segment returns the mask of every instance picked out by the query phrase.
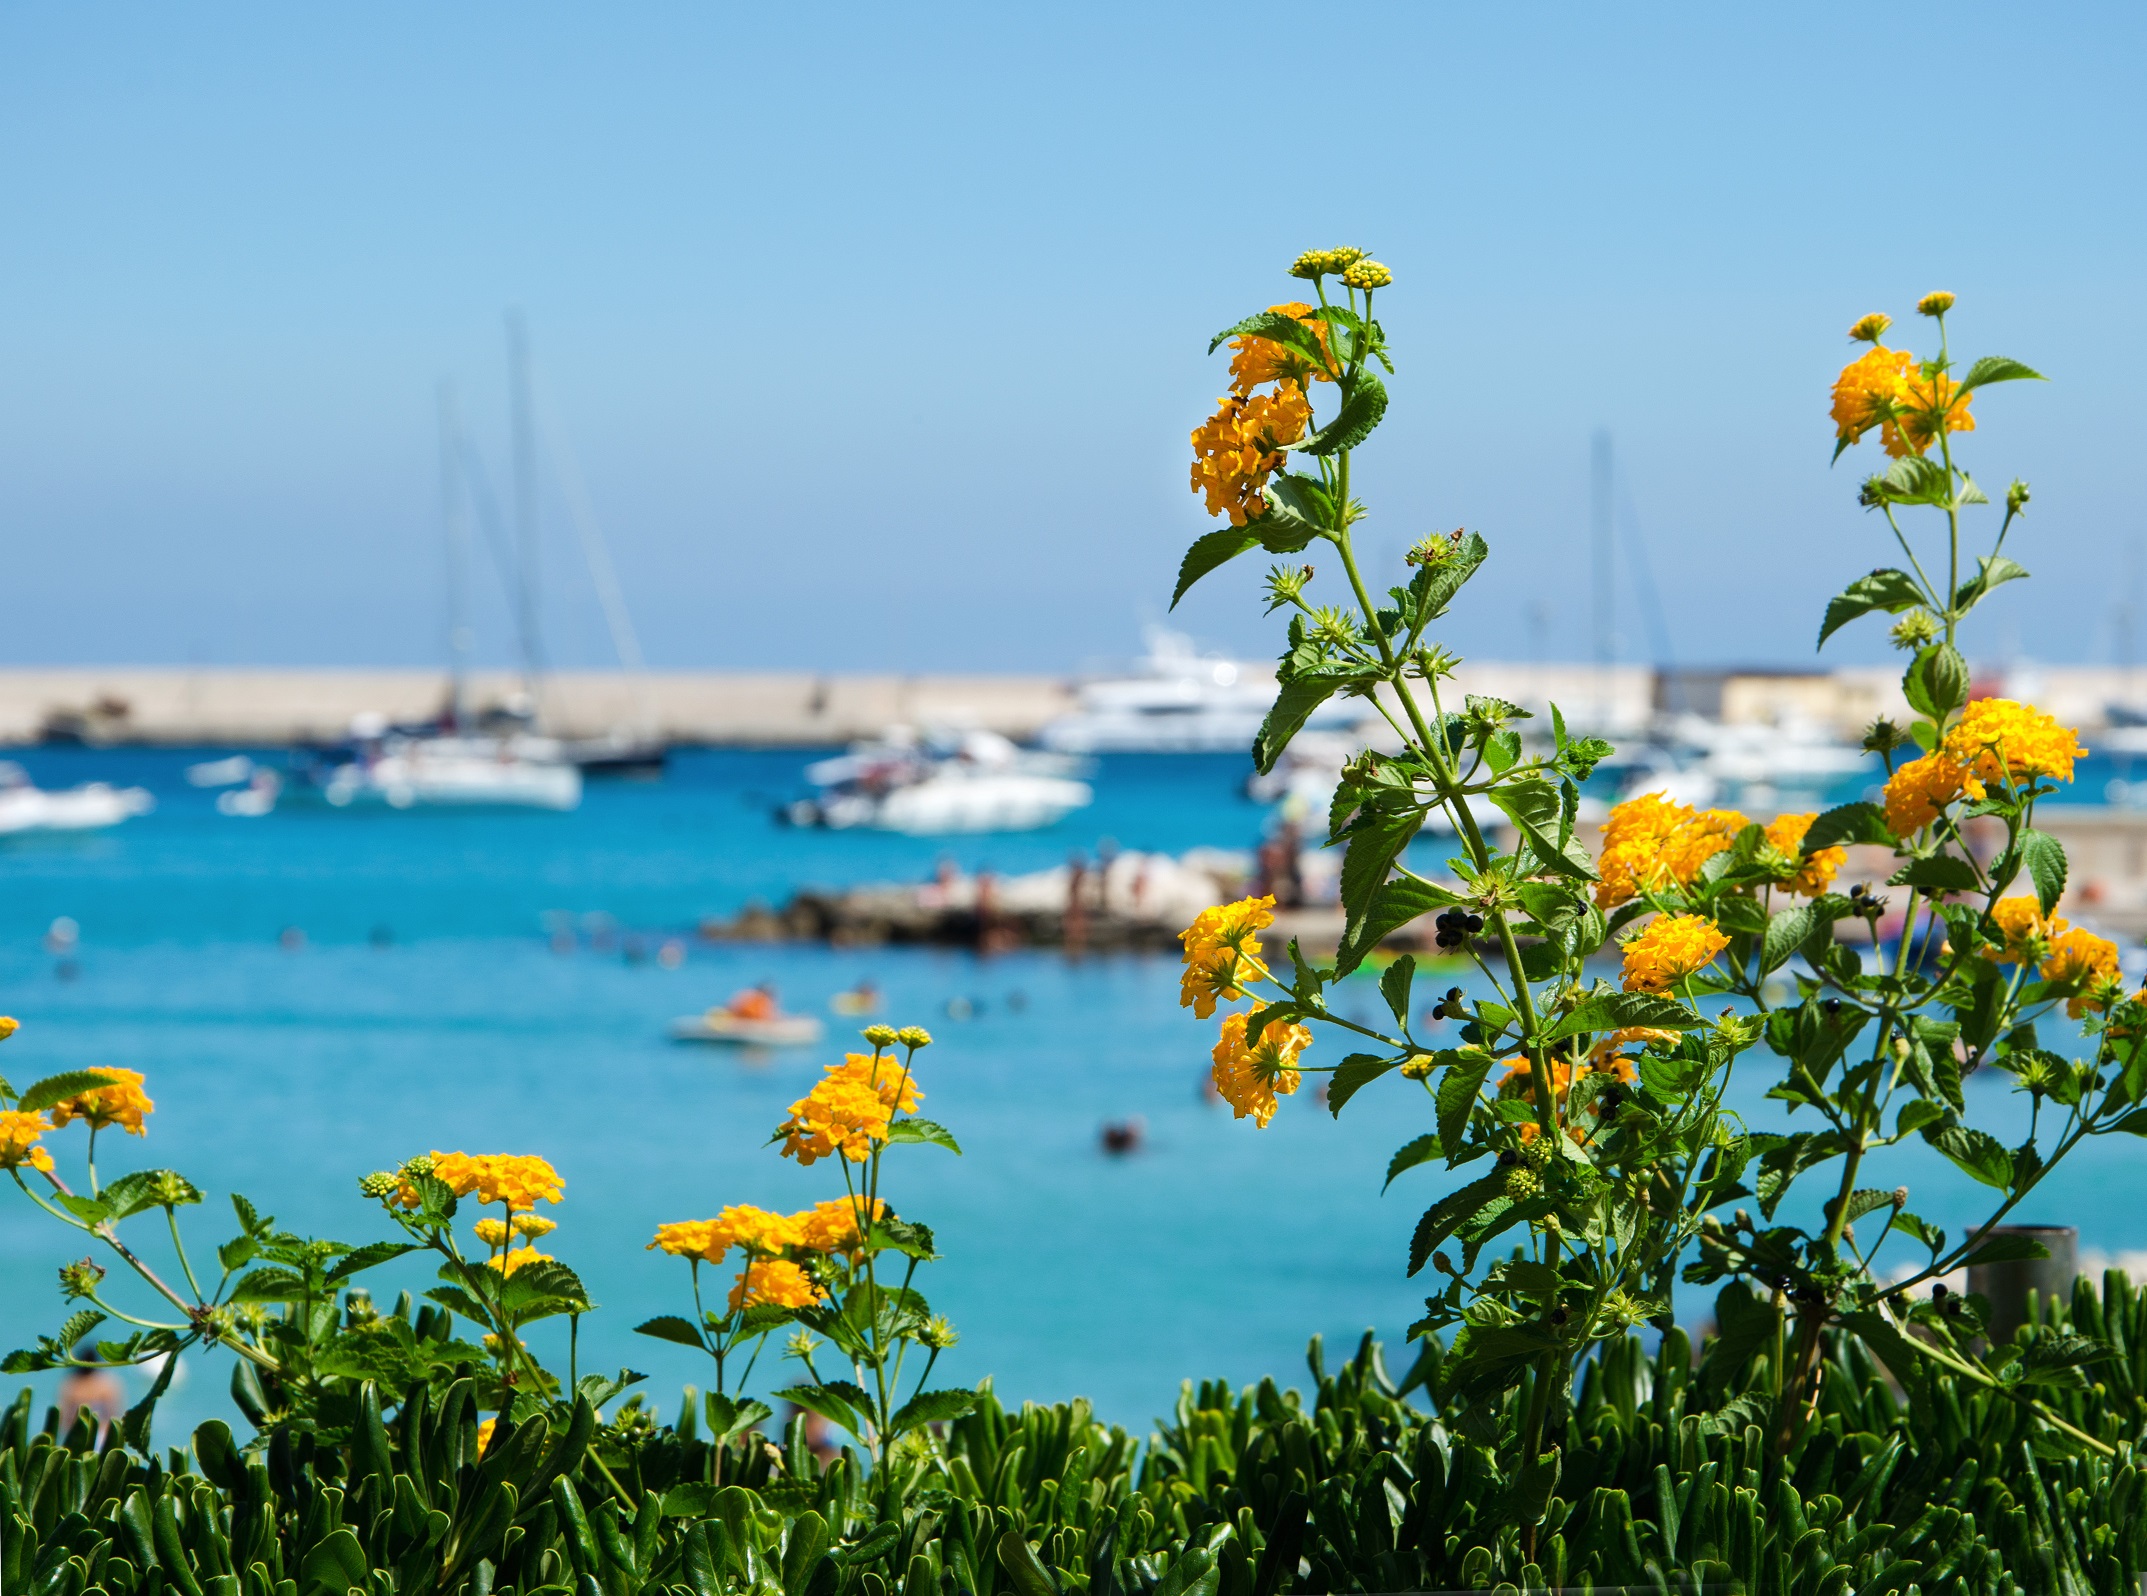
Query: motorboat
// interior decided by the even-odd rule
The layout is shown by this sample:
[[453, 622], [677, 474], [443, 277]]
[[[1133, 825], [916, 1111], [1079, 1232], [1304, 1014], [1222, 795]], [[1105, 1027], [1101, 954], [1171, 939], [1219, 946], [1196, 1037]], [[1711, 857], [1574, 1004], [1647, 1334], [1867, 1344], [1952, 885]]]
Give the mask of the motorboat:
[[821, 1021], [811, 1016], [779, 1015], [763, 1018], [743, 1017], [719, 1006], [698, 1015], [683, 1016], [671, 1022], [670, 1037], [676, 1041], [743, 1045], [786, 1046], [810, 1045], [820, 1041], [825, 1031]]
[[933, 733], [921, 740], [898, 727], [883, 738], [854, 745], [846, 754], [808, 765], [805, 775], [818, 792], [784, 806], [779, 815], [791, 824], [839, 830], [870, 829], [920, 835], [1037, 830], [1049, 826], [1093, 801], [1092, 787], [1075, 776], [1080, 764], [1067, 756], [1026, 752], [996, 733], [983, 730]]
[[570, 811], [578, 808], [582, 794], [582, 772], [573, 764], [525, 758], [490, 740], [452, 736], [416, 737], [388, 732], [379, 717], [361, 716], [353, 721], [351, 742], [344, 756], [310, 772], [310, 788], [334, 808], [383, 806], [400, 810], [422, 807], [499, 807]]
[[1758, 813], [1798, 807], [1825, 807], [1856, 797], [1862, 785], [1882, 774], [1871, 755], [1815, 724], [1791, 719], [1776, 723], [1722, 723], [1687, 714], [1662, 725], [1652, 739], [1623, 747], [1599, 768], [1618, 784], [1621, 798], [1652, 791], [1699, 809], [1724, 805]]
[[[1038, 738], [1045, 749], [1080, 754], [1107, 752], [1241, 752], [1250, 747], [1274, 703], [1276, 690], [1272, 672], [1214, 655], [1199, 655], [1188, 637], [1158, 626], [1147, 629], [1148, 654], [1125, 676], [1090, 680], [1077, 688], [1077, 709], [1044, 725]], [[1322, 703], [1304, 723], [1308, 731], [1339, 731], [1358, 724], [1367, 711], [1354, 699], [1337, 698]]]
[[147, 813], [155, 806], [151, 793], [140, 787], [119, 788], [99, 781], [61, 790], [44, 790], [34, 785], [20, 765], [0, 761], [0, 836], [79, 832], [109, 828], [135, 816]]

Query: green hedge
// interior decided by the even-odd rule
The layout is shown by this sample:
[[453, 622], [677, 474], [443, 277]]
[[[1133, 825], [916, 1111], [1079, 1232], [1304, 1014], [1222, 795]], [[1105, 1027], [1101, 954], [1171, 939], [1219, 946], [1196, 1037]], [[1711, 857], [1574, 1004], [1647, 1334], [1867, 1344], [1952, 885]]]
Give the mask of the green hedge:
[[2115, 1354], [2038, 1393], [2119, 1453], [2114, 1460], [2056, 1443], [2008, 1395], [1938, 1380], [1907, 1402], [1857, 1341], [1832, 1343], [1818, 1407], [1783, 1458], [1770, 1446], [1773, 1376], [1767, 1360], [1714, 1340], [1698, 1363], [1683, 1331], [1668, 1332], [1653, 1357], [1631, 1339], [1589, 1364], [1567, 1414], [1557, 1477], [1504, 1467], [1495, 1444], [1460, 1432], [1461, 1407], [1440, 1401], [1436, 1347], [1397, 1382], [1371, 1338], [1331, 1371], [1313, 1343], [1311, 1400], [1276, 1386], [1190, 1385], [1144, 1446], [1078, 1402], [1011, 1412], [990, 1397], [935, 1439], [911, 1441], [872, 1476], [847, 1454], [822, 1468], [794, 1423], [776, 1444], [752, 1434], [711, 1446], [690, 1395], [675, 1424], [660, 1425], [634, 1401], [601, 1423], [585, 1397], [495, 1437], [481, 1459], [468, 1381], [410, 1395], [386, 1412], [369, 1386], [350, 1442], [337, 1447], [273, 1421], [242, 1446], [220, 1420], [158, 1457], [95, 1444], [87, 1422], [59, 1438], [55, 1414], [34, 1434], [27, 1391], [0, 1420], [0, 1591], [7, 1596], [389, 1596], [719, 1596], [1275, 1596], [1279, 1592], [1729, 1586], [1760, 1596], [1879, 1596], [1888, 1591], [2136, 1596], [2147, 1545], [2136, 1444], [2147, 1416], [2147, 1299], [2116, 1273], [2021, 1333], [2027, 1347], [2075, 1332], [2103, 1339]]

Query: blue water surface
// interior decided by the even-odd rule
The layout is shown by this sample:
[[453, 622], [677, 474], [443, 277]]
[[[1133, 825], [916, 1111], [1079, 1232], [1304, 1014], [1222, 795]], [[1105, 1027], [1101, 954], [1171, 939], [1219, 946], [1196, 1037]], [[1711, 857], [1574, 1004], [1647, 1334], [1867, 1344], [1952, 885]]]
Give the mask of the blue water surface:
[[[643, 1318], [686, 1308], [686, 1266], [644, 1248], [658, 1221], [706, 1216], [730, 1201], [797, 1207], [840, 1190], [827, 1165], [801, 1170], [764, 1146], [772, 1127], [838, 1051], [841, 1021], [824, 1047], [753, 1056], [669, 1043], [666, 1022], [764, 979], [809, 1013], [862, 978], [880, 985], [895, 1023], [925, 1023], [939, 1039], [919, 1062], [927, 1112], [956, 1132], [965, 1153], [910, 1147], [891, 1164], [886, 1193], [903, 1214], [932, 1224], [944, 1257], [919, 1283], [964, 1334], [939, 1371], [953, 1384], [991, 1375], [1011, 1399], [1090, 1396], [1107, 1419], [1144, 1426], [1190, 1377], [1298, 1376], [1308, 1335], [1350, 1340], [1370, 1326], [1395, 1343], [1423, 1299], [1404, 1271], [1408, 1232], [1449, 1177], [1428, 1167], [1379, 1192], [1388, 1154], [1431, 1124], [1428, 1101], [1394, 1078], [1333, 1119], [1304, 1091], [1262, 1132], [1202, 1099], [1210, 1027], [1178, 1009], [1175, 959], [726, 944], [695, 938], [697, 924], [806, 885], [927, 876], [943, 859], [1010, 872], [1052, 865], [1076, 850], [1250, 845], [1264, 816], [1237, 792], [1246, 762], [1234, 756], [1123, 756], [1100, 763], [1096, 804], [1045, 833], [951, 840], [801, 832], [774, 826], [770, 806], [798, 790], [807, 753], [688, 752], [661, 783], [595, 783], [574, 815], [337, 812], [288, 808], [262, 820], [227, 819], [182, 779], [189, 753], [52, 749], [22, 756], [46, 786], [97, 778], [150, 786], [158, 809], [108, 834], [0, 847], [0, 1008], [24, 1022], [0, 1062], [17, 1085], [58, 1070], [111, 1063], [145, 1071], [158, 1106], [145, 1140], [105, 1135], [105, 1168], [177, 1167], [211, 1195], [185, 1222], [198, 1265], [230, 1231], [225, 1193], [242, 1191], [288, 1226], [357, 1243], [393, 1233], [355, 1178], [430, 1148], [543, 1153], [568, 1181], [549, 1249], [579, 1270], [602, 1309], [583, 1324], [582, 1366], [643, 1369], [665, 1408], [707, 1373], [690, 1351], [631, 1333]], [[2084, 1150], [2015, 1217], [2080, 1225], [2085, 1246], [2134, 1247], [2147, 1180], [2130, 1139]], [[0, 1346], [21, 1346], [64, 1316], [53, 1273], [85, 1245], [0, 1186]], [[1984, 1210], [1979, 1189], [1919, 1145], [1873, 1172], [1882, 1183], [1910, 1182], [1919, 1212], [1956, 1230]], [[228, 1359], [196, 1358], [165, 1407], [165, 1433], [227, 1409]], [[1779, 1124], [1764, 1052], [1744, 1066], [1735, 1099], [1756, 1124]], [[1143, 1151], [1114, 1161], [1097, 1147], [1102, 1123], [1138, 1115], [1149, 1128]], [[1978, 1082], [1973, 1110], [2001, 1136], [2019, 1132], [1999, 1087]], [[64, 962], [42, 940], [58, 915], [80, 923], [80, 950]], [[1344, 987], [1337, 1009], [1370, 1020], [1381, 999], [1366, 978]], [[370, 1276], [377, 1295], [430, 1283], [414, 1265]], [[793, 1377], [772, 1350], [754, 1380], [764, 1391]], [[645, 955], [673, 936], [686, 948], [677, 969]], [[79, 1128], [53, 1140], [77, 1161]]]

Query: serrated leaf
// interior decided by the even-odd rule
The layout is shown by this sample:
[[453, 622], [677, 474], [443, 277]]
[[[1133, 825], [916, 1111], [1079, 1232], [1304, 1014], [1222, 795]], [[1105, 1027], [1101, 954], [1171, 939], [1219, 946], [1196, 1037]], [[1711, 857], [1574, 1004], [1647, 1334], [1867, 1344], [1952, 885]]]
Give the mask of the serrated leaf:
[[1770, 973], [1784, 964], [1809, 937], [1819, 923], [1818, 917], [1808, 904], [1783, 911], [1769, 918], [1763, 937], [1761, 948], [1761, 969], [1763, 974]]
[[16, 1106], [18, 1111], [29, 1113], [41, 1112], [82, 1093], [112, 1086], [114, 1082], [110, 1076], [87, 1070], [76, 1070], [50, 1076], [35, 1083], [24, 1092]]
[[356, 1248], [340, 1259], [328, 1270], [326, 1279], [331, 1283], [340, 1281], [365, 1270], [373, 1268], [420, 1249], [418, 1245], [409, 1243], [375, 1242]]
[[2046, 915], [2053, 911], [2065, 890], [2068, 874], [2068, 861], [2062, 844], [2054, 835], [2030, 829], [2020, 833], [2018, 843], [2021, 861], [2034, 885], [2039, 905]]
[[1958, 391], [1963, 394], [1992, 383], [2017, 380], [2047, 380], [2038, 372], [2018, 361], [2007, 357], [1985, 356], [1974, 362], [1960, 382]]
[[174, 1205], [199, 1204], [203, 1195], [187, 1180], [172, 1170], [148, 1170], [129, 1173], [107, 1183], [99, 1196], [115, 1218], [125, 1218], [153, 1207], [161, 1206], [163, 1198], [170, 1197]]
[[309, 1291], [308, 1283], [303, 1275], [288, 1269], [268, 1267], [252, 1271], [243, 1277], [232, 1287], [227, 1299], [232, 1302], [301, 1302], [312, 1296], [320, 1296], [320, 1291]]
[[[1457, 1055], [1448, 1064], [1436, 1092], [1437, 1145], [1451, 1165], [1460, 1155], [1470, 1115], [1495, 1061], [1487, 1057], [1469, 1058]], [[1389, 1183], [1394, 1176], [1390, 1168]]]
[[960, 1155], [961, 1149], [951, 1132], [936, 1122], [920, 1118], [910, 1117], [893, 1121], [889, 1124], [887, 1139], [889, 1143], [920, 1143], [943, 1147]]
[[1195, 540], [1184, 556], [1170, 603], [1172, 609], [1198, 580], [1244, 553], [1262, 546], [1260, 537], [1248, 528], [1228, 527], [1212, 531]]
[[1332, 695], [1358, 679], [1353, 673], [1305, 672], [1281, 684], [1274, 702], [1256, 736], [1251, 750], [1257, 769], [1263, 774], [1271, 772], [1278, 759], [1311, 714]]
[[1955, 1125], [1925, 1132], [1925, 1139], [1958, 1167], [1980, 1183], [2002, 1190], [2009, 1189], [2014, 1171], [2013, 1153], [1985, 1131], [1963, 1125]]
[[636, 1333], [701, 1350], [707, 1350], [698, 1330], [691, 1322], [678, 1315], [659, 1315], [633, 1327]]
[[1383, 384], [1371, 372], [1361, 372], [1333, 420], [1309, 438], [1294, 446], [1295, 450], [1315, 456], [1327, 456], [1356, 447], [1377, 427], [1390, 402]]
[[1421, 1271], [1433, 1252], [1460, 1226], [1492, 1202], [1504, 1200], [1506, 1173], [1500, 1170], [1454, 1191], [1428, 1209], [1420, 1219], [1411, 1239], [1408, 1274], [1413, 1276]]
[[2044, 1244], [2029, 1236], [2017, 1234], [1997, 1235], [1981, 1243], [1963, 1264], [1964, 1268], [2001, 1263], [2025, 1261], [2047, 1258], [2051, 1256]]
[[[1400, 856], [1424, 823], [1424, 812], [1412, 805], [1400, 808], [1362, 808], [1350, 824], [1340, 873], [1339, 894], [1348, 919], [1355, 922], [1366, 913]], [[1344, 973], [1338, 958], [1337, 977]]]
[[802, 1385], [780, 1390], [777, 1395], [844, 1428], [863, 1440], [866, 1417], [872, 1410], [871, 1400], [862, 1389], [848, 1382], [836, 1381], [821, 1385]]
[[1331, 1114], [1338, 1117], [1343, 1105], [1364, 1086], [1395, 1068], [1404, 1061], [1398, 1057], [1360, 1053], [1346, 1056], [1333, 1072], [1328, 1086], [1327, 1103]]
[[1596, 880], [1595, 868], [1583, 845], [1574, 837], [1561, 838], [1563, 803], [1558, 788], [1546, 781], [1526, 780], [1494, 788], [1485, 796], [1514, 822], [1545, 866], [1577, 880]]
[[1216, 334], [1207, 349], [1210, 355], [1226, 341], [1234, 337], [1249, 336], [1284, 344], [1307, 356], [1318, 366], [1325, 367], [1328, 360], [1315, 332], [1305, 323], [1284, 312], [1269, 310], [1251, 315]]
[[1440, 1138], [1435, 1134], [1427, 1133], [1416, 1137], [1395, 1152], [1389, 1163], [1382, 1191], [1400, 1174], [1441, 1156], [1442, 1150]]
[[1878, 806], [1864, 801], [1839, 806], [1821, 813], [1808, 830], [1801, 844], [1801, 857], [1808, 859], [1815, 853], [1827, 847], [1871, 844], [1891, 846], [1896, 840], [1886, 825], [1883, 810]]
[[1396, 959], [1381, 975], [1380, 984], [1382, 995], [1399, 1025], [1406, 1029], [1409, 1022], [1411, 992], [1417, 964], [1414, 956], [1405, 954]]
[[1469, 533], [1444, 560], [1421, 567], [1411, 581], [1409, 590], [1417, 606], [1416, 630], [1443, 616], [1452, 599], [1488, 558], [1488, 544], [1479, 534]]
[[1960, 585], [1955, 598], [1956, 609], [1965, 613], [1997, 586], [2010, 581], [2028, 578], [2030, 572], [2006, 556], [1979, 556], [1977, 575]]
[[1460, 904], [1463, 900], [1448, 889], [1406, 873], [1377, 887], [1367, 900], [1361, 918], [1354, 920], [1337, 950], [1335, 972], [1337, 980], [1353, 972], [1386, 936], [1428, 913]]
[[976, 1408], [979, 1399], [975, 1392], [962, 1390], [941, 1390], [918, 1393], [892, 1415], [889, 1426], [890, 1436], [931, 1423], [944, 1422], [965, 1416]]
[[1945, 853], [1909, 861], [1890, 878], [1888, 884], [1927, 888], [1953, 892], [1974, 890], [1978, 885], [1978, 876], [1973, 866], [1965, 860]]
[[1821, 649], [1832, 634], [1851, 621], [1875, 610], [1896, 613], [1926, 603], [1922, 590], [1911, 576], [1897, 569], [1883, 568], [1857, 579], [1828, 603], [1818, 640]]
[[1655, 1029], [1692, 1030], [1708, 1023], [1674, 999], [1655, 994], [1632, 992], [1598, 992], [1584, 999], [1541, 1038], [1545, 1044], [1580, 1033], [1642, 1027]]

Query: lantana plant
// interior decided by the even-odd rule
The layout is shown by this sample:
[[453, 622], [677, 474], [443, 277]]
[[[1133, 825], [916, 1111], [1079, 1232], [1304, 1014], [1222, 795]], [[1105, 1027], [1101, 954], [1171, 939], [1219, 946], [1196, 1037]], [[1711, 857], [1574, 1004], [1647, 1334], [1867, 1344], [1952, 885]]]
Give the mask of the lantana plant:
[[[1376, 599], [1358, 564], [1351, 462], [1386, 413], [1392, 358], [1372, 302], [1392, 273], [1356, 249], [1308, 251], [1289, 268], [1317, 301], [1281, 303], [1226, 328], [1232, 389], [1194, 435], [1193, 489], [1227, 522], [1188, 550], [1175, 595], [1243, 553], [1295, 555], [1321, 545], [1338, 602], [1316, 602], [1313, 565], [1277, 564], [1266, 579], [1268, 609], [1290, 615], [1275, 701], [1252, 751], [1269, 771], [1313, 711], [1335, 694], [1360, 697], [1391, 730], [1399, 752], [1364, 751], [1346, 765], [1329, 816], [1346, 924], [1332, 961], [1262, 954], [1273, 901], [1254, 898], [1205, 912], [1186, 932], [1182, 1001], [1204, 1019], [1233, 1001], [1214, 1051], [1215, 1086], [1240, 1116], [1264, 1126], [1307, 1072], [1326, 1072], [1332, 1113], [1390, 1073], [1422, 1093], [1425, 1127], [1392, 1156], [1387, 1182], [1428, 1164], [1460, 1172], [1415, 1225], [1406, 1266], [1440, 1278], [1411, 1334], [1452, 1338], [1436, 1378], [1480, 1437], [1500, 1440], [1521, 1480], [1513, 1506], [1525, 1518], [1550, 1498], [1574, 1369], [1601, 1343], [1644, 1321], [1668, 1324], [1675, 1282], [1722, 1283], [1715, 1315], [1736, 1359], [1769, 1359], [1778, 1444], [1791, 1447], [1817, 1401], [1822, 1331], [1852, 1327], [1916, 1395], [1932, 1360], [2032, 1409], [2050, 1446], [2099, 1446], [2034, 1397], [2104, 1351], [2075, 1337], [1977, 1351], [1987, 1305], [1921, 1287], [1966, 1264], [2038, 1254], [2030, 1239], [1986, 1236], [2084, 1136], [2147, 1126], [2147, 1004], [2123, 998], [2112, 944], [2055, 916], [2066, 873], [2062, 848], [2032, 824], [2036, 800], [2071, 778], [2078, 740], [2033, 706], [1970, 697], [1957, 628], [1994, 589], [2027, 573], [2001, 551], [2029, 496], [2015, 483], [1987, 554], [1963, 569], [1963, 515], [1987, 499], [1952, 453], [1977, 390], [2038, 375], [2016, 361], [1987, 357], [1957, 376], [1944, 339], [1950, 294], [1924, 299], [1939, 345], [1928, 360], [1880, 344], [1888, 319], [1867, 316], [1851, 333], [1870, 346], [1835, 386], [1836, 455], [1876, 430], [1893, 463], [1861, 486], [1910, 564], [1861, 578], [1830, 603], [1820, 638], [1874, 609], [1898, 615], [1912, 725], [1875, 724], [1866, 740], [1886, 801], [1758, 821], [1644, 794], [1614, 807], [1595, 851], [1578, 828], [1582, 785], [1612, 749], [1549, 708], [1547, 735], [1525, 737], [1521, 705], [1453, 690], [1458, 657], [1437, 641], [1437, 623], [1490, 552], [1477, 533], [1431, 534], [1408, 550], [1408, 573]], [[1416, 955], [1393, 957], [1379, 978], [1393, 1028], [1363, 1024], [1330, 1008], [1329, 990], [1405, 931], [1470, 966], [1475, 981], [1437, 996], [1430, 1017], [1459, 1023], [1453, 1046], [1415, 1034]], [[1906, 1187], [1875, 1183], [1874, 1163], [1913, 1137], [1994, 1191], [1988, 1218], [1957, 1239], [1913, 1212]], [[2034, 1102], [2029, 1139], [2013, 1148], [1972, 1123], [1962, 1078], [1983, 1066], [2008, 1072]], [[1725, 1101], [1735, 1072], [1759, 1073], [1803, 1130], [1755, 1132]], [[1833, 1186], [1816, 1231], [1775, 1221], [1792, 1185], [1803, 1175]], [[1883, 848], [1893, 861], [1885, 885], [1834, 889], [1853, 845]], [[1921, 560], [1899, 517], [1915, 506], [1944, 516], [1945, 544]], [[2091, 1057], [2062, 1058], [2036, 1028], [2060, 1017], [2083, 1028]], [[1404, 853], [1426, 831], [1453, 837], [1443, 870], [1412, 869]], [[1359, 1049], [1324, 1067], [1303, 1062], [1318, 1027], [1340, 1032]], [[2003, 840], [1978, 852], [1976, 820]]]

